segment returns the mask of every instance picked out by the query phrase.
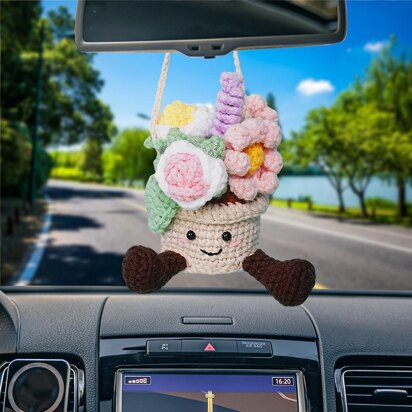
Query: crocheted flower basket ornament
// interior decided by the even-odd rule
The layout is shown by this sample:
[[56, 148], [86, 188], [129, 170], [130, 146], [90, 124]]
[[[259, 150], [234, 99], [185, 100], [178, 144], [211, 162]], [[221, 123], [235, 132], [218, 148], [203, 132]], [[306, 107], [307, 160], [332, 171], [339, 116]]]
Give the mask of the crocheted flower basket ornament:
[[282, 158], [277, 150], [281, 137], [276, 111], [268, 107], [263, 98], [257, 95], [246, 96], [237, 52], [234, 53], [236, 73], [222, 73], [220, 81], [221, 86], [215, 108], [198, 105], [190, 105], [177, 101], [167, 105], [160, 114], [160, 107], [171, 54], [166, 53], [162, 68], [152, 116], [151, 135], [144, 144], [156, 150], [155, 173], [149, 178], [146, 188], [146, 199], [149, 227], [153, 232], [161, 234], [161, 254], [143, 246], [133, 246], [127, 252], [123, 262], [123, 277], [129, 288], [140, 293], [148, 293], [160, 289], [176, 274], [184, 270], [205, 275], [236, 272], [244, 270], [264, 285], [274, 298], [285, 306], [295, 306], [304, 302], [315, 284], [315, 270], [312, 264], [306, 260], [294, 259], [282, 262], [267, 255], [259, 249], [260, 217], [267, 210], [270, 196], [278, 186], [278, 174], [282, 167]]

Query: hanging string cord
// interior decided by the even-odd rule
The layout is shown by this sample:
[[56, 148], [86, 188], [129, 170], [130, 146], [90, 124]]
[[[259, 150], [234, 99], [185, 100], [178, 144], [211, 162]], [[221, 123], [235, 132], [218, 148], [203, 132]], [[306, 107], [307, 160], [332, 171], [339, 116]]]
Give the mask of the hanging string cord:
[[[150, 127], [151, 136], [154, 142], [156, 138], [156, 126], [159, 118], [160, 110], [167, 78], [170, 62], [171, 52], [165, 53], [159, 80], [152, 113]], [[233, 53], [234, 65], [237, 73], [242, 74], [238, 52], [234, 51]]]
[[242, 75], [242, 71], [241, 69], [239, 55], [237, 51], [233, 51], [233, 55], [234, 63], [236, 70], [236, 72]]
[[159, 116], [160, 112], [160, 108], [162, 101], [165, 86], [170, 62], [170, 52], [165, 53], [159, 80], [153, 108], [151, 119], [150, 129], [152, 138], [154, 141], [156, 138], [156, 126]]

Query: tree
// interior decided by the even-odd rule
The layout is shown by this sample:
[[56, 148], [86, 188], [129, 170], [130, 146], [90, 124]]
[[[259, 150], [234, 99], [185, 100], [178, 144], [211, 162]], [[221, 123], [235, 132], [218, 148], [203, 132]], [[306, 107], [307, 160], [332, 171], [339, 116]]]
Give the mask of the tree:
[[[73, 40], [74, 19], [64, 6], [55, 11], [50, 12], [46, 18], [41, 17], [40, 1], [25, 2], [4, 0], [1, 5], [1, 51], [2, 65], [1, 88], [2, 92], [1, 107], [2, 118], [7, 119], [10, 128], [17, 124], [23, 124], [29, 132], [33, 130], [35, 107], [37, 64], [39, 57], [39, 44], [43, 45], [43, 63], [40, 114], [40, 151], [38, 157], [40, 174], [37, 179], [44, 180], [44, 172], [48, 169], [49, 159], [41, 147], [50, 144], [69, 144], [88, 141], [85, 147], [86, 153], [84, 165], [88, 172], [102, 176], [102, 166], [100, 156], [94, 161], [93, 157], [96, 152], [101, 153], [103, 144], [109, 142], [115, 133], [111, 111], [98, 97], [103, 85], [99, 72], [93, 68], [93, 55], [79, 53]], [[2, 178], [6, 181], [12, 169], [5, 168]], [[25, 160], [23, 152], [17, 152], [15, 156]], [[44, 31], [44, 37], [39, 34]]]
[[407, 215], [406, 186], [412, 175], [412, 164], [410, 156], [412, 149], [412, 60], [404, 55], [396, 56], [396, 39], [393, 35], [390, 43], [372, 63], [367, 70], [364, 91], [366, 98], [377, 106], [379, 110], [394, 114], [397, 132], [387, 141], [386, 163], [383, 170], [387, 176], [394, 176], [398, 189], [398, 213], [402, 217]]
[[394, 116], [390, 113], [379, 111], [373, 104], [367, 104], [359, 107], [354, 111], [344, 111], [340, 114], [344, 120], [345, 126], [342, 130], [341, 138], [343, 141], [350, 161], [344, 167], [345, 173], [348, 177], [350, 187], [354, 193], [358, 196], [363, 217], [368, 215], [365, 193], [372, 177], [380, 173], [383, 167], [384, 158], [388, 149], [384, 144], [384, 139], [394, 136], [395, 127]]
[[19, 115], [22, 110], [26, 112], [32, 109], [26, 100], [30, 97], [32, 102], [34, 97], [35, 71], [35, 67], [30, 68], [31, 76], [28, 76], [27, 69], [27, 65], [24, 65], [21, 54], [27, 49], [36, 50], [36, 45], [34, 41], [37, 35], [37, 23], [41, 15], [40, 1], [21, 2], [12, 0], [2, 0], [0, 17], [1, 39], [1, 88], [2, 98], [0, 102], [2, 117], [9, 120], [20, 121], [25, 120]]
[[155, 158], [155, 151], [144, 147], [144, 142], [149, 135], [148, 130], [136, 129], [126, 129], [119, 134], [115, 139], [111, 147], [106, 150], [104, 154], [104, 159], [105, 179], [112, 182], [126, 182], [131, 185], [138, 180], [142, 180], [145, 184], [150, 176], [154, 171], [153, 162]]
[[[42, 98], [40, 111], [41, 125], [40, 136], [43, 144], [70, 144], [84, 141], [90, 136], [101, 113], [94, 110], [99, 103], [98, 95], [104, 85], [98, 71], [93, 68], [93, 55], [81, 53], [77, 50], [73, 36], [74, 20], [65, 6], [49, 13], [47, 18], [40, 18], [39, 2], [2, 2], [2, 20], [11, 21], [4, 30], [5, 36], [2, 40], [2, 58], [8, 51], [13, 50], [15, 42], [22, 45], [14, 52], [13, 65], [5, 65], [2, 61], [2, 113], [8, 120], [25, 122], [31, 130], [34, 122], [34, 103], [40, 27], [44, 26], [45, 33], [44, 48], [44, 62], [42, 74]], [[24, 28], [26, 24], [33, 26], [29, 33]], [[33, 17], [27, 22], [23, 19], [29, 14]], [[6, 58], [6, 62], [12, 58]]]
[[90, 175], [94, 180], [101, 181], [103, 180], [103, 161], [102, 157], [103, 151], [103, 145], [110, 142], [112, 138], [117, 132], [117, 130], [113, 123], [113, 116], [108, 107], [102, 102], [96, 99], [90, 108], [96, 117], [95, 121], [89, 126], [88, 132], [90, 133], [83, 147], [83, 155], [84, 153], [82, 168], [85, 173]]
[[[1, 168], [1, 183], [2, 195], [18, 195], [23, 196], [29, 172], [31, 150], [31, 146], [28, 134], [23, 125], [19, 131], [18, 125], [11, 125], [7, 120], [1, 120]], [[14, 172], [10, 173], [11, 169]]]
[[321, 108], [310, 111], [306, 117], [306, 123], [302, 131], [298, 132], [292, 132], [292, 136], [289, 148], [293, 156], [301, 165], [306, 167], [311, 164], [315, 164], [326, 173], [327, 178], [337, 194], [339, 205], [339, 212], [342, 213], [346, 211], [343, 194], [347, 187], [345, 183], [345, 166], [347, 163], [346, 153], [344, 149], [344, 144], [339, 137], [341, 129], [340, 119], [337, 115], [336, 110], [321, 107]]

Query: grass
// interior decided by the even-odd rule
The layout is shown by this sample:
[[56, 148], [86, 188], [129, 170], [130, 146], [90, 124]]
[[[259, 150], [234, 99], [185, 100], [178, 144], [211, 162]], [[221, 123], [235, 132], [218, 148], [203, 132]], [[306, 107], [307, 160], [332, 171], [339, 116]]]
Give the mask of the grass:
[[0, 284], [5, 284], [21, 270], [26, 260], [31, 249], [36, 242], [43, 222], [43, 217], [47, 209], [47, 203], [42, 199], [38, 199], [33, 207], [26, 213], [20, 215], [20, 222], [15, 224], [12, 234], [7, 234], [7, 218], [16, 207], [21, 209], [22, 203], [19, 199], [6, 198], [2, 199], [1, 212], [1, 234], [2, 238], [1, 247]]
[[[372, 207], [369, 207], [369, 212], [371, 216], [367, 217], [362, 216], [360, 208], [356, 207], [348, 207], [345, 213], [340, 213], [337, 206], [318, 204], [312, 204], [311, 210], [309, 210], [309, 205], [307, 201], [292, 200], [291, 208], [296, 210], [305, 211], [309, 213], [326, 215], [343, 219], [356, 219], [374, 222], [374, 223], [389, 224], [400, 224], [406, 227], [412, 227], [412, 215], [408, 217], [400, 219], [397, 215], [396, 206], [389, 205], [375, 206], [374, 215], [372, 216]], [[288, 200], [284, 199], [271, 199], [271, 205], [283, 208], [288, 208]]]

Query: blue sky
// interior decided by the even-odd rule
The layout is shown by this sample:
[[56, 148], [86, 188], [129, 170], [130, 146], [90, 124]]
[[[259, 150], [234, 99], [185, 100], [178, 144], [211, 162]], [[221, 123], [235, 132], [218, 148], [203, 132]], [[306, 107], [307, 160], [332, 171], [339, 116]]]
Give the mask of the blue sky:
[[[411, 27], [412, 1], [369, 1], [349, 0], [348, 5], [348, 32], [345, 41], [336, 45], [249, 51], [239, 52], [247, 90], [251, 93], [266, 94], [271, 91], [275, 94], [282, 126], [286, 137], [293, 130], [297, 130], [302, 126], [306, 112], [310, 109], [322, 105], [329, 105], [340, 91], [346, 88], [358, 75], [362, 75], [370, 61], [392, 34], [397, 35], [399, 49], [410, 52], [412, 48], [412, 32]], [[116, 123], [119, 128], [144, 126], [148, 124], [135, 115], [139, 112], [150, 114], [151, 112], [163, 55], [159, 53], [114, 53], [95, 55], [95, 64], [105, 82], [101, 95], [102, 100], [109, 104], [115, 116]], [[171, 65], [164, 98], [164, 104], [178, 99], [188, 103], [214, 103], [216, 94], [219, 89], [219, 76], [221, 72], [233, 70], [232, 56], [225, 56], [210, 60], [190, 58], [176, 53], [172, 55]], [[75, 14], [76, 1], [48, 1], [42, 1], [44, 13], [65, 4]]]

